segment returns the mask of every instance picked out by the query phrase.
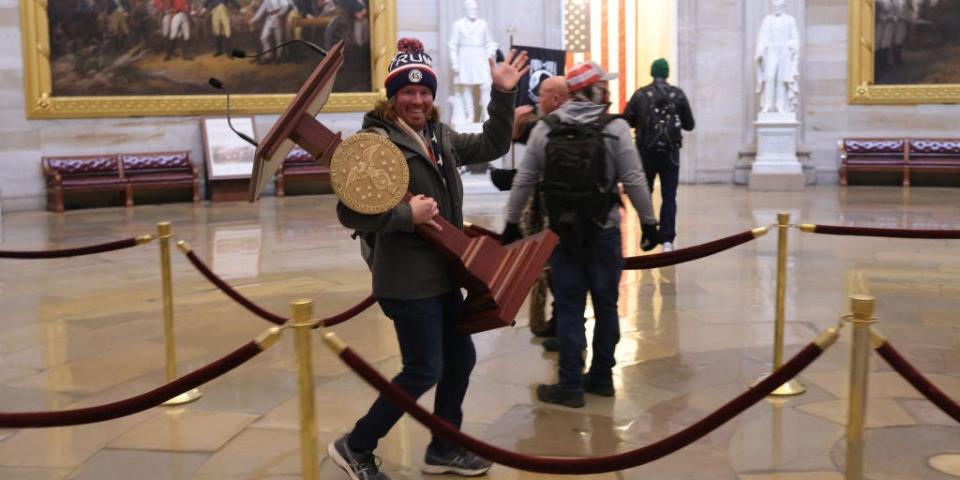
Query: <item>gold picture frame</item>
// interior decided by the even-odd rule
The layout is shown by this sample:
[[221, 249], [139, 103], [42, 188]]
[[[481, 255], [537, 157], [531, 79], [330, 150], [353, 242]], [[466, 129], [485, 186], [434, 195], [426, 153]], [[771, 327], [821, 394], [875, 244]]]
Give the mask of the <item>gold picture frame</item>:
[[[24, 71], [25, 108], [27, 119], [42, 119], [116, 117], [224, 115], [226, 108], [226, 100], [223, 94], [197, 95], [155, 95], [105, 96], [52, 96], [49, 23], [47, 14], [48, 0], [21, 0], [20, 5]], [[396, 0], [368, 0], [370, 24], [370, 56], [373, 91], [360, 93], [333, 93], [323, 109], [324, 112], [349, 112], [370, 110], [384, 95], [382, 86], [396, 39]], [[268, 114], [281, 112], [293, 98], [295, 92], [280, 94], [231, 94], [231, 111], [236, 114]]]
[[851, 104], [927, 104], [960, 103], [960, 84], [927, 84], [875, 85], [876, 0], [849, 0], [848, 51], [848, 99]]

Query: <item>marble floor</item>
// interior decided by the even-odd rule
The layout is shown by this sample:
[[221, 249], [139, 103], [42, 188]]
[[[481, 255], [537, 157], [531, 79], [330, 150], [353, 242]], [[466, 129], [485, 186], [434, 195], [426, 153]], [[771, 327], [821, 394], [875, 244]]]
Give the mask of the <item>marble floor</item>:
[[[776, 238], [772, 235], [690, 264], [622, 275], [620, 307], [622, 338], [617, 350], [614, 399], [588, 395], [586, 408], [572, 409], [538, 403], [532, 386], [555, 379], [556, 354], [545, 353], [526, 327], [526, 308], [516, 326], [475, 335], [479, 359], [465, 405], [465, 430], [493, 444], [531, 454], [562, 456], [605, 455], [637, 448], [676, 432], [724, 404], [770, 368], [772, 353]], [[55, 410], [100, 404], [141, 393], [164, 382], [164, 350], [157, 245], [151, 244], [117, 252], [63, 260], [0, 260], [0, 411]], [[203, 398], [183, 407], [155, 409], [112, 421], [78, 427], [0, 431], [0, 479], [196, 479], [209, 480], [300, 478], [296, 365], [290, 337], [274, 347], [238, 369], [202, 387]], [[61, 215], [44, 212], [3, 213], [0, 249], [37, 249], [101, 242], [153, 231], [156, 222], [170, 220], [176, 233], [238, 290], [272, 311], [285, 314], [292, 299], [312, 298], [318, 316], [338, 312], [369, 294], [369, 275], [348, 232], [338, 225], [331, 196], [306, 196], [194, 207], [190, 203], [71, 211]], [[786, 351], [791, 355], [846, 313], [849, 294], [868, 293], [877, 296], [878, 329], [910, 360], [952, 398], [960, 400], [960, 241], [821, 236], [791, 230], [786, 312]], [[700, 441], [665, 458], [633, 469], [588, 477], [634, 479], [834, 480], [843, 478], [849, 332], [800, 376], [808, 392], [790, 399], [761, 402]], [[751, 192], [739, 186], [693, 185], [680, 187], [679, 246], [688, 246], [774, 222], [777, 211], [789, 211], [794, 222], [920, 228], [960, 228], [960, 189], [816, 186], [799, 193]], [[869, 390], [866, 470], [872, 480], [960, 478], [960, 426], [935, 408], [874, 355]], [[212, 361], [255, 337], [268, 326], [212, 287], [176, 252], [173, 259], [178, 370], [182, 374]], [[314, 361], [322, 479], [347, 478], [325, 457], [325, 444], [350, 429], [376, 394], [327, 351], [316, 338]], [[398, 350], [391, 324], [376, 307], [333, 329], [388, 377], [399, 370]], [[377, 451], [392, 478], [417, 479], [428, 431], [405, 416]], [[499, 230], [505, 194], [475, 192], [466, 196], [466, 219]], [[488, 473], [491, 479], [548, 478], [497, 465]], [[634, 220], [624, 225], [627, 255], [637, 254], [638, 228]], [[431, 392], [419, 401], [431, 406]]]

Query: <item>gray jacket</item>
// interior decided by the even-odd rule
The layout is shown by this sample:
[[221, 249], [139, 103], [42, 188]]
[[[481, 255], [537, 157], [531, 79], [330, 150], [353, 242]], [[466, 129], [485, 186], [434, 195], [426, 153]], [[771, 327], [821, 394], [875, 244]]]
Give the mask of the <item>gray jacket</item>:
[[[622, 183], [625, 191], [644, 224], [656, 224], [657, 220], [653, 210], [650, 193], [637, 151], [632, 140], [628, 123], [622, 119], [616, 119], [607, 124], [603, 132], [610, 135], [606, 140], [606, 184], [610, 189], [615, 188], [618, 182]], [[540, 179], [546, 164], [545, 152], [549, 127], [545, 122], [538, 122], [531, 133], [522, 161], [514, 178], [509, 201], [506, 210], [506, 220], [510, 223], [517, 223], [528, 200]], [[558, 116], [561, 121], [579, 124], [594, 122], [604, 111], [607, 106], [588, 102], [571, 101], [562, 105], [553, 114]], [[612, 208], [603, 228], [612, 228], [620, 225], [620, 208]]]
[[[501, 92], [493, 89], [488, 107], [489, 119], [483, 124], [483, 134], [461, 134], [441, 122], [434, 126], [441, 153], [442, 173], [423, 155], [416, 141], [403, 133], [397, 125], [370, 112], [365, 116], [362, 131], [372, 132], [387, 136], [405, 155], [410, 172], [408, 191], [414, 195], [422, 194], [437, 201], [440, 215], [459, 229], [463, 229], [463, 186], [457, 169], [461, 165], [491, 161], [509, 152], [512, 130], [515, 92]], [[402, 202], [389, 211], [378, 215], [366, 215], [355, 212], [338, 202], [337, 208], [338, 218], [343, 225], [374, 238], [372, 254], [370, 261], [373, 277], [373, 292], [376, 297], [406, 300], [429, 298], [447, 293], [459, 287], [455, 282], [447, 259], [415, 233], [411, 207], [408, 203]]]

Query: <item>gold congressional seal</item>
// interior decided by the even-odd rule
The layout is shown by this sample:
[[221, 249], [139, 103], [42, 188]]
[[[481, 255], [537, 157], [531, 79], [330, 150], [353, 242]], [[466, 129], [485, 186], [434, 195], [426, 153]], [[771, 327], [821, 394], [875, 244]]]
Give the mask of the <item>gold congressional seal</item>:
[[409, 171], [405, 158], [400, 150], [386, 137], [371, 133], [358, 133], [342, 141], [334, 153], [330, 165], [330, 176], [333, 189], [338, 198], [350, 209], [362, 214], [376, 214], [388, 211], [400, 202], [407, 190], [409, 182]]

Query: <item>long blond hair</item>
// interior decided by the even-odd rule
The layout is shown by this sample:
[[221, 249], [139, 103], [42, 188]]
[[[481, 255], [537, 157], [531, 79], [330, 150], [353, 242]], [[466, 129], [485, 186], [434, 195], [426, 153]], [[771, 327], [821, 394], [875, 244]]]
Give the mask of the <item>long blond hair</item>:
[[[396, 107], [395, 97], [391, 97], [385, 100], [381, 100], [376, 103], [373, 110], [374, 116], [384, 120], [392, 121], [396, 121], [398, 117]], [[436, 106], [433, 104], [428, 120], [428, 122], [434, 123], [439, 121], [439, 112]]]

